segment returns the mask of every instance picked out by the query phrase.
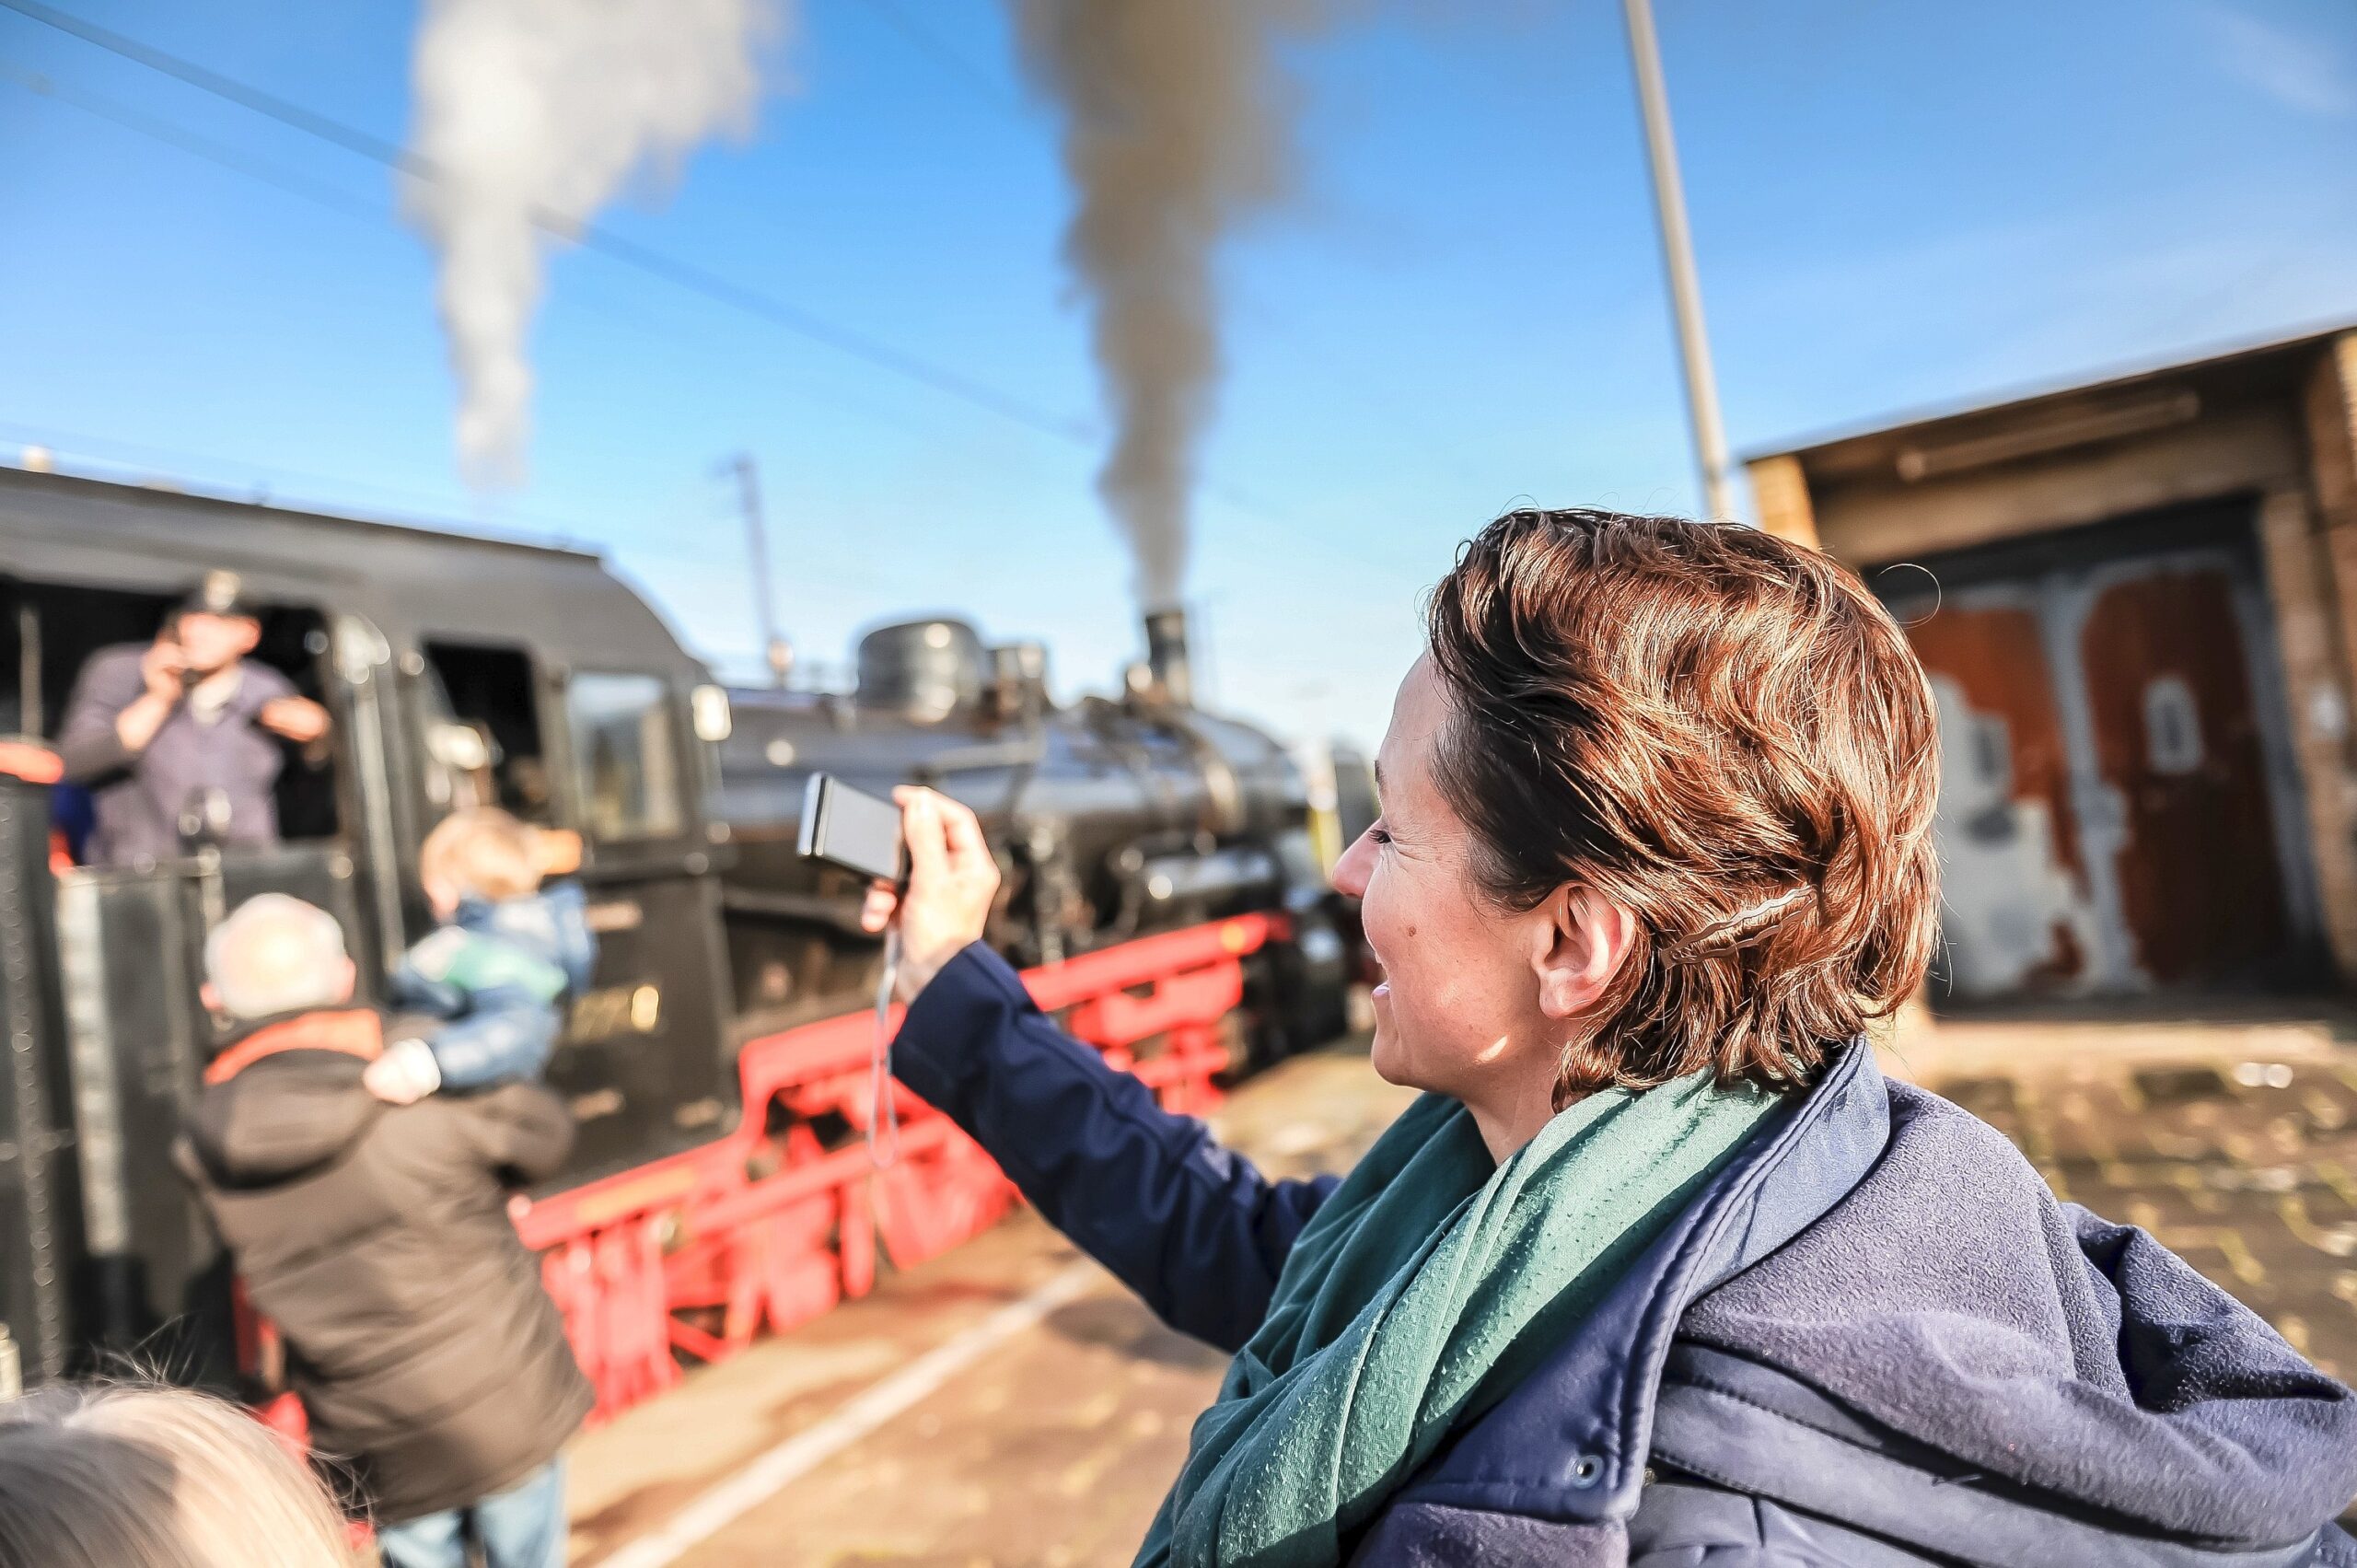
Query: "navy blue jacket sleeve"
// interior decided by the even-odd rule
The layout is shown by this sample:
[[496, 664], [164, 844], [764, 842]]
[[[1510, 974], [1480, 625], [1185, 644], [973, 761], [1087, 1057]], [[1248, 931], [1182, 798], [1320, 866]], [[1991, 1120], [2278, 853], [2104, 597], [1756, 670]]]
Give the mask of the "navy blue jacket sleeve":
[[984, 1148], [1051, 1224], [1124, 1282], [1171, 1327], [1228, 1351], [1238, 1349], [1266, 1315], [1280, 1268], [1306, 1221], [1334, 1188], [1337, 1178], [1274, 1181], [1215, 1142], [1201, 1121], [1163, 1111], [1145, 1085], [1106, 1065], [1097, 1052], [1069, 1037], [1039, 1011], [1014, 970], [987, 947], [976, 943], [944, 966], [911, 1005], [894, 1044], [894, 1068], [901, 1083], [949, 1116]]

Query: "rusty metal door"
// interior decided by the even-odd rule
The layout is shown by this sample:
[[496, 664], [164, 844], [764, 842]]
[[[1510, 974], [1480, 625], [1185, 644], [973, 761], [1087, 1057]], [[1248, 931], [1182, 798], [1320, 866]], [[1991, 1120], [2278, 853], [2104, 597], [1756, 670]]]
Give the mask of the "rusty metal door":
[[1885, 593], [1927, 670], [1936, 703], [1944, 769], [1936, 827], [1943, 870], [1942, 953], [1933, 981], [1950, 999], [2133, 993], [2158, 987], [2303, 985], [2316, 979], [2321, 953], [2318, 892], [2307, 851], [2291, 710], [2248, 502], [2236, 497], [1932, 557], [1887, 575]]
[[2163, 565], [2101, 588], [2089, 608], [2079, 636], [2097, 769], [2125, 814], [2116, 867], [2121, 912], [2144, 973], [2160, 983], [2235, 976], [2281, 953], [2286, 939], [2285, 903], [2255, 695], [2234, 606], [2234, 584], [2223, 567]]
[[1914, 647], [1932, 679], [1942, 741], [1943, 782], [1938, 827], [1944, 873], [1945, 939], [1937, 982], [1957, 996], [1991, 996], [2069, 985], [2087, 970], [2091, 916], [2071, 787], [2071, 757], [2042, 640], [2037, 597], [2025, 589], [2000, 589], [1956, 597], [1945, 604], [1899, 607]]

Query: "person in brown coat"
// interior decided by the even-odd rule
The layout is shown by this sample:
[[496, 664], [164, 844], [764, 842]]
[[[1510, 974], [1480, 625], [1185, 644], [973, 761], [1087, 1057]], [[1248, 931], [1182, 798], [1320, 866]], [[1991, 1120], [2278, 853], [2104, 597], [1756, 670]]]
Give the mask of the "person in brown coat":
[[540, 1086], [516, 1083], [394, 1107], [371, 1094], [364, 1074], [403, 1023], [353, 1002], [354, 970], [332, 916], [288, 896], [265, 893], [234, 911], [207, 945], [208, 1002], [247, 1024], [214, 1061], [176, 1154], [230, 1252], [253, 1304], [283, 1331], [291, 1383], [305, 1402], [320, 1455], [348, 1465], [378, 1525], [379, 1544], [391, 1568], [459, 1568], [471, 1543], [490, 1568], [562, 1568], [566, 1533], [560, 1450], [594, 1403], [532, 1254], [522, 1246], [506, 1212], [510, 1189], [553, 1176], [569, 1150], [573, 1125], [563, 1103]]

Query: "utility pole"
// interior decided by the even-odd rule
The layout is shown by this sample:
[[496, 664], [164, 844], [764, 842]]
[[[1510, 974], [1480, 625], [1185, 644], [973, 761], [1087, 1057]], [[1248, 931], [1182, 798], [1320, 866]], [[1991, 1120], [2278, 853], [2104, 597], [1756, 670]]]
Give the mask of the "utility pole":
[[773, 685], [783, 689], [792, 664], [792, 649], [778, 631], [767, 548], [765, 525], [755, 460], [750, 454], [741, 452], [723, 467], [723, 472], [732, 471], [737, 479], [749, 553], [758, 628]]
[[1713, 519], [1734, 517], [1728, 477], [1729, 462], [1709, 351], [1650, 0], [1623, 0], [1631, 61], [1641, 100], [1664, 261], [1671, 291], [1693, 436], [1704, 487], [1707, 511]]

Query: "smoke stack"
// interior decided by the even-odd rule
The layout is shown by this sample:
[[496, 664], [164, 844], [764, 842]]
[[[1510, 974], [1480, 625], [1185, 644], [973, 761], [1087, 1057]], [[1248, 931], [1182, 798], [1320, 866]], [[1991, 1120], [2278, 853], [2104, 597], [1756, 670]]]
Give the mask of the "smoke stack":
[[1144, 621], [1147, 643], [1147, 661], [1155, 687], [1166, 701], [1175, 706], [1192, 706], [1191, 672], [1188, 645], [1187, 618], [1185, 610], [1174, 607], [1148, 612]]

